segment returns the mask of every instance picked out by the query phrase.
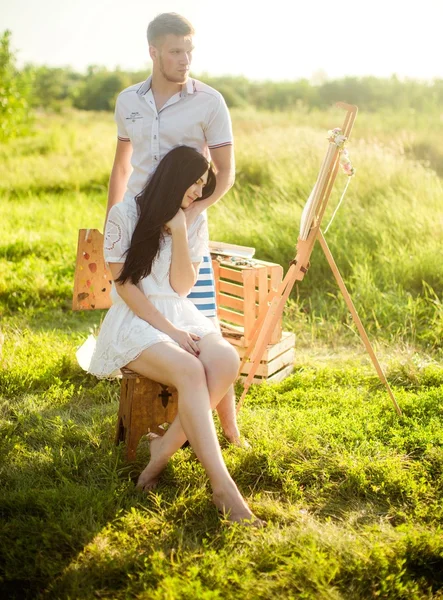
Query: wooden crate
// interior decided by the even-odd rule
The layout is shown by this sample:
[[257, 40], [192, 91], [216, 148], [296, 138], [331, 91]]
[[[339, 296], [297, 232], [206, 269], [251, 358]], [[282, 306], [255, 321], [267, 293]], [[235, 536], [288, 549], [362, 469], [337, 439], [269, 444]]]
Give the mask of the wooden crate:
[[[242, 264], [234, 262], [228, 259], [217, 258], [212, 260], [216, 290], [216, 298], [219, 320], [223, 326], [224, 334], [233, 344], [247, 347], [251, 340], [253, 328], [261, 310], [266, 308], [266, 301], [269, 291], [278, 289], [283, 277], [283, 269], [281, 265], [259, 260], [249, 260]], [[282, 327], [281, 318], [272, 334], [271, 345], [281, 341]]]
[[[284, 331], [279, 342], [269, 345], [266, 349], [252, 383], [277, 382], [281, 381], [285, 378], [292, 372], [295, 358], [295, 334], [293, 333]], [[243, 382], [250, 369], [250, 363], [246, 363], [238, 379]], [[243, 358], [246, 348], [242, 346], [235, 346], [241, 359]]]

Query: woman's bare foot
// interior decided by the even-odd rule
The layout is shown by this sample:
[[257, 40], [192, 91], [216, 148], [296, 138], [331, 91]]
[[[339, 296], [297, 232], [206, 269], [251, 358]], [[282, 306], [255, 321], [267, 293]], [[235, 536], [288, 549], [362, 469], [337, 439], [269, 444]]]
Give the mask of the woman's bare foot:
[[150, 439], [150, 461], [140, 475], [137, 482], [136, 488], [145, 492], [151, 491], [157, 486], [160, 475], [166, 466], [168, 461], [162, 458], [161, 453], [161, 449], [162, 437], [154, 435]]
[[245, 449], [249, 449], [251, 448], [251, 444], [249, 443], [247, 439], [239, 435], [230, 437], [225, 434], [225, 438], [226, 438], [228, 442], [234, 446]]
[[229, 443], [235, 446], [246, 449], [251, 448], [250, 443], [243, 437], [240, 434], [238, 427], [233, 427], [223, 431], [224, 436]]
[[247, 505], [235, 485], [233, 489], [229, 490], [229, 492], [221, 491], [217, 493], [213, 492], [213, 501], [219, 512], [223, 514], [228, 521], [240, 523], [240, 524], [250, 526], [261, 528], [266, 526], [266, 522], [259, 519], [254, 515]]

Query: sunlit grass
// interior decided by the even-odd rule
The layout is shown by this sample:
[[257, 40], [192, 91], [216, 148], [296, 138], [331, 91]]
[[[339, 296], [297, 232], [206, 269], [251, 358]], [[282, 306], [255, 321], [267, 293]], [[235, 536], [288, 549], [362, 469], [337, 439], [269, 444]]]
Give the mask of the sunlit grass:
[[[297, 333], [295, 374], [276, 386], [253, 387], [240, 414], [240, 428], [253, 445], [250, 452], [224, 446], [223, 453], [229, 469], [254, 511], [270, 525], [262, 532], [222, 525], [213, 506], [205, 473], [189, 448], [178, 452], [168, 467], [157, 492], [146, 497], [135, 492], [133, 481], [150, 455], [145, 441], [140, 445], [136, 463], [126, 466], [114, 442], [119, 382], [97, 381], [81, 371], [75, 360], [75, 349], [99, 324], [104, 312], [73, 313], [70, 307], [78, 228], [102, 227], [115, 135], [112, 115], [70, 113], [41, 118], [35, 135], [0, 147], [0, 317], [4, 341], [0, 374], [0, 590], [5, 597], [20, 598], [280, 598], [350, 599], [385, 598], [420, 599], [442, 598], [443, 548], [442, 537], [443, 475], [442, 343], [443, 330], [441, 241], [443, 225], [440, 147], [443, 124], [416, 114], [359, 115], [349, 150], [358, 172], [326, 237], [360, 314], [377, 349], [404, 415], [398, 418], [371, 365], [320, 248], [315, 248], [306, 278], [296, 286], [285, 310], [284, 327]], [[228, 196], [210, 210], [211, 238], [254, 246], [258, 257], [286, 265], [294, 257], [301, 209], [313, 185], [324, 149], [326, 130], [341, 123], [339, 111], [262, 114], [247, 110], [234, 112], [238, 182]], [[346, 180], [340, 174], [325, 220], [329, 220]]]
[[405, 415], [398, 419], [370, 366], [354, 358], [338, 365], [316, 366], [297, 361], [294, 375], [277, 385], [254, 388], [240, 416], [241, 429], [253, 446], [249, 451], [225, 447], [223, 451], [229, 469], [256, 513], [270, 522], [266, 532], [257, 532], [222, 526], [211, 503], [207, 479], [190, 449], [178, 452], [167, 469], [158, 492], [145, 497], [135, 492], [132, 481], [148, 457], [146, 443], [141, 445], [136, 464], [125, 466], [113, 440], [119, 386], [114, 382], [97, 382], [75, 366], [70, 349], [79, 340], [79, 332], [69, 330], [69, 322], [61, 322], [50, 330], [8, 332], [4, 352], [9, 358], [1, 374], [2, 482], [0, 509], [4, 525], [0, 532], [4, 577], [13, 583], [18, 597], [42, 596], [87, 598], [99, 593], [108, 598], [123, 598], [143, 593], [148, 597], [189, 598], [193, 593], [217, 597], [269, 598], [272, 592], [280, 595], [302, 593], [307, 597], [366, 598], [370, 592], [401, 598], [428, 598], [429, 589], [440, 589], [443, 555], [441, 530], [443, 453], [441, 392], [443, 373], [434, 360], [392, 358], [388, 374]]

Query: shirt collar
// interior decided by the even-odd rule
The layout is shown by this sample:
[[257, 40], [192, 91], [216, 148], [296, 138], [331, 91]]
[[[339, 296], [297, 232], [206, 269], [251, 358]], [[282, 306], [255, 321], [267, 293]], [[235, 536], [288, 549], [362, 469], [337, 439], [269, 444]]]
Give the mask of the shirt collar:
[[[196, 90], [195, 85], [195, 80], [188, 78], [185, 85], [182, 86], [181, 97], [185, 97], [189, 94], [193, 94]], [[151, 89], [152, 75], [150, 75], [145, 82], [143, 82], [137, 91], [137, 95], [143, 96]]]
[[188, 78], [185, 85], [182, 88], [182, 96], [185, 96], [189, 94], [193, 94], [196, 90], [195, 89], [195, 80]]
[[137, 91], [137, 94], [141, 96], [143, 96], [150, 90], [151, 86], [152, 76], [149, 76], [146, 81], [141, 84]]

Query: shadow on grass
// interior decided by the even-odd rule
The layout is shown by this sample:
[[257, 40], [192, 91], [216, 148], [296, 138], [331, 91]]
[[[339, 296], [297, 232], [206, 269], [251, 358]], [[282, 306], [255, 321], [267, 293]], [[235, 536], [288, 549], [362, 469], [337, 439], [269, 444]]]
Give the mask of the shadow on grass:
[[[57, 430], [52, 411], [43, 411], [40, 416], [41, 429], [32, 437], [26, 427], [16, 432], [14, 443], [2, 447], [5, 464], [9, 466], [4, 488], [0, 495], [0, 512], [3, 524], [0, 539], [2, 574], [0, 589], [9, 598], [18, 600], [32, 598], [89, 597], [98, 589], [106, 588], [110, 593], [125, 589], [128, 573], [142, 567], [147, 556], [134, 553], [125, 528], [142, 528], [139, 532], [134, 531], [134, 540], [144, 537], [142, 544], [145, 552], [154, 553], [180, 546], [184, 550], [201, 551], [204, 539], [222, 527], [210, 499], [202, 470], [190, 450], [183, 450], [178, 458], [180, 473], [187, 472], [190, 481], [180, 487], [174, 468], [168, 467], [157, 492], [148, 496], [135, 491], [134, 482], [147, 462], [146, 441], [140, 445], [136, 463], [124, 464], [121, 450], [113, 445], [114, 424], [116, 412], [114, 403], [103, 415], [103, 410], [94, 414], [94, 407], [90, 408], [91, 415], [74, 432], [67, 422]], [[18, 439], [27, 439], [26, 466], [17, 466]], [[35, 422], [30, 418], [29, 427], [35, 429]], [[49, 432], [56, 441], [51, 444]]]

